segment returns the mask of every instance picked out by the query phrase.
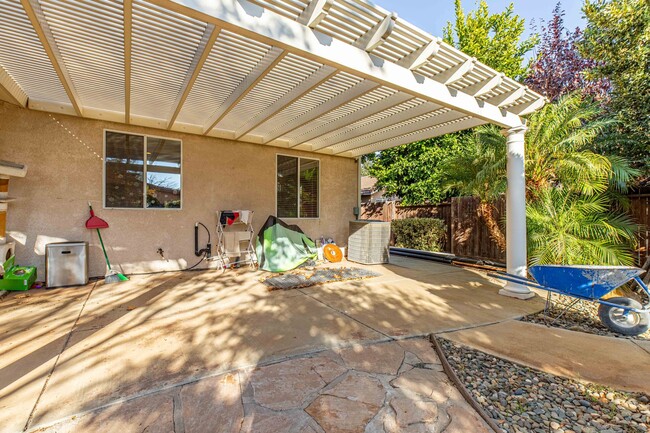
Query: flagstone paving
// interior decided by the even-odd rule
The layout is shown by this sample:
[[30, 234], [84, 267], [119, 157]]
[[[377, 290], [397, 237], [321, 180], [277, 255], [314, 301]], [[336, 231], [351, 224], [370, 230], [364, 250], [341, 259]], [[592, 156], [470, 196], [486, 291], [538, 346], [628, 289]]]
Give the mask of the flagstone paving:
[[163, 392], [134, 399], [69, 419], [38, 431], [42, 433], [103, 432], [157, 432], [290, 433], [469, 433], [490, 433], [490, 429], [449, 381], [428, 339], [411, 339], [326, 351], [255, 368], [243, 369], [204, 379]]

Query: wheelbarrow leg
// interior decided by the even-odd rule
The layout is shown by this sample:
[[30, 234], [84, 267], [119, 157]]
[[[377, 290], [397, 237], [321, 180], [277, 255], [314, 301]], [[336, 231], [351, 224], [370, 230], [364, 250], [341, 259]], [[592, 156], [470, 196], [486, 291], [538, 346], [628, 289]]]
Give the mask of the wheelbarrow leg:
[[547, 293], [545, 306], [544, 311], [544, 322], [547, 326], [548, 325], [549, 313], [552, 306], [552, 292], [548, 291]]
[[570, 309], [580, 301], [580, 299], [574, 299], [571, 303], [566, 306], [562, 311], [551, 323], [551, 325], [555, 323], [557, 321]]

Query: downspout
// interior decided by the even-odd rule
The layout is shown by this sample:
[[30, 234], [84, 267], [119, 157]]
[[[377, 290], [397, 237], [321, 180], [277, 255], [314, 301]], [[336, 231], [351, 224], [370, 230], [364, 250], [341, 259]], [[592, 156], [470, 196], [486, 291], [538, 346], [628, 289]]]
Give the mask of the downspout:
[[361, 157], [355, 158], [357, 165], [357, 204], [354, 210], [354, 214], [356, 219], [360, 219], [361, 213], [361, 172], [362, 174], [361, 165]]

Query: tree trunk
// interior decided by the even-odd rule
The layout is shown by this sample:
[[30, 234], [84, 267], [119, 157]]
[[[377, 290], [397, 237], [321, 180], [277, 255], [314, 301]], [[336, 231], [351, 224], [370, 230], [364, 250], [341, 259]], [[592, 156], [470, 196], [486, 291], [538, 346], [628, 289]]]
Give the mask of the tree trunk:
[[490, 236], [496, 243], [500, 251], [506, 251], [506, 241], [505, 236], [502, 231], [495, 216], [496, 210], [495, 206], [490, 203], [481, 201], [477, 209], [479, 216], [483, 219], [487, 226]]

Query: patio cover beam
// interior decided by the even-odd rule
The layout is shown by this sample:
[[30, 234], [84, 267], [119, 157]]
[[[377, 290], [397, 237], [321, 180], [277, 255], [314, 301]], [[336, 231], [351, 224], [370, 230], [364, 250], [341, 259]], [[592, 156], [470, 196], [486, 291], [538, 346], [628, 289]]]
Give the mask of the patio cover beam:
[[269, 11], [245, 0], [221, 0], [217, 2], [207, 2], [199, 0], [148, 0], [149, 2], [193, 18], [210, 22], [218, 26], [258, 41], [272, 45], [305, 58], [322, 63], [352, 74], [410, 94], [494, 124], [509, 128], [522, 125], [522, 121], [518, 116], [483, 101], [478, 101], [472, 96], [456, 90], [447, 88], [443, 83], [417, 75], [407, 68], [375, 57], [358, 48], [315, 31], [297, 22]]
[[273, 46], [265, 55], [262, 59], [228, 97], [212, 116], [204, 128], [203, 134], [206, 135], [231, 111], [236, 107], [239, 102], [255, 88], [257, 84], [263, 80], [282, 60], [288, 53], [284, 50]]
[[470, 58], [440, 73], [433, 78], [447, 86], [461, 80], [462, 78], [473, 70], [476, 59]]
[[488, 79], [469, 86], [462, 89], [462, 91], [466, 93], [475, 97], [478, 97], [488, 93], [503, 83], [504, 78], [504, 74], [498, 74]]
[[192, 89], [194, 84], [200, 73], [204, 64], [207, 59], [221, 30], [212, 24], [208, 24], [196, 51], [176, 100], [174, 104], [174, 109], [168, 122], [167, 129], [172, 128], [188, 96]]
[[333, 4], [333, 0], [311, 0], [309, 4], [298, 18], [298, 22], [307, 26], [311, 28], [314, 28], [319, 25], [322, 20], [326, 17], [329, 11]]
[[417, 50], [406, 56], [396, 63], [411, 70], [416, 70], [428, 62], [431, 57], [436, 55], [442, 42], [440, 39], [436, 39], [422, 46]]
[[[357, 157], [367, 154], [406, 144], [431, 138], [462, 130], [471, 128], [485, 124], [485, 122], [479, 119], [468, 116], [456, 120], [421, 129], [409, 135], [404, 135], [383, 141], [378, 142], [346, 152], [337, 154], [342, 156]], [[320, 153], [332, 154], [326, 148]]]
[[343, 116], [334, 121], [325, 123], [303, 135], [297, 140], [293, 141], [290, 147], [295, 147], [348, 126], [358, 121], [376, 114], [414, 98], [412, 96], [399, 92], [364, 107], [354, 112], [349, 115]]
[[[452, 110], [444, 109], [428, 110], [428, 116], [423, 115], [418, 119], [399, 127], [388, 127], [369, 133], [358, 138], [340, 142], [329, 146], [336, 149], [333, 151], [338, 154], [364, 147], [371, 144], [388, 140], [421, 130], [433, 124], [443, 124], [465, 117], [461, 114]], [[436, 111], [442, 111], [437, 114]]]
[[397, 18], [397, 14], [394, 13], [386, 16], [383, 20], [378, 23], [365, 34], [356, 41], [353, 45], [364, 50], [364, 51], [368, 52], [372, 51], [381, 45], [384, 40], [390, 36], [395, 26], [395, 22]]
[[323, 115], [328, 113], [377, 88], [379, 85], [369, 80], [365, 80], [360, 82], [329, 100], [299, 116], [295, 117], [287, 123], [272, 131], [269, 136], [265, 137], [264, 145], [284, 135], [293, 131]]
[[39, 3], [37, 0], [21, 0], [21, 3], [53, 67], [73, 107], [75, 112], [79, 117], [83, 116], [82, 106], [72, 80], [63, 61], [57, 45], [49, 26]]
[[384, 118], [364, 125], [356, 128], [351, 128], [330, 138], [336, 142], [327, 139], [322, 143], [316, 145], [311, 149], [315, 151], [363, 136], [385, 128], [391, 125], [395, 125], [440, 109], [440, 106], [430, 104], [425, 102], [421, 104], [390, 115]]
[[20, 86], [9, 74], [4, 68], [0, 66], [0, 95], [5, 94], [9, 98], [11, 102], [24, 108], [26, 108], [28, 103], [28, 96], [23, 90]]
[[526, 91], [526, 87], [519, 87], [511, 91], [488, 99], [487, 101], [492, 104], [496, 105], [500, 107], [506, 106], [514, 102], [524, 95]]
[[548, 101], [542, 98], [539, 98], [516, 106], [512, 108], [512, 111], [517, 113], [520, 116], [529, 114], [534, 112], [538, 110], [544, 106]]
[[323, 65], [306, 79], [268, 107], [257, 114], [246, 122], [243, 126], [239, 128], [235, 134], [235, 140], [240, 138], [256, 128], [287, 107], [327, 81], [338, 73], [337, 69]]
[[132, 0], [123, 0], [123, 17], [124, 39], [124, 46], [123, 50], [124, 62], [124, 97], [125, 123], [129, 125], [131, 118], [130, 112], [131, 110], [131, 85], [132, 45]]

